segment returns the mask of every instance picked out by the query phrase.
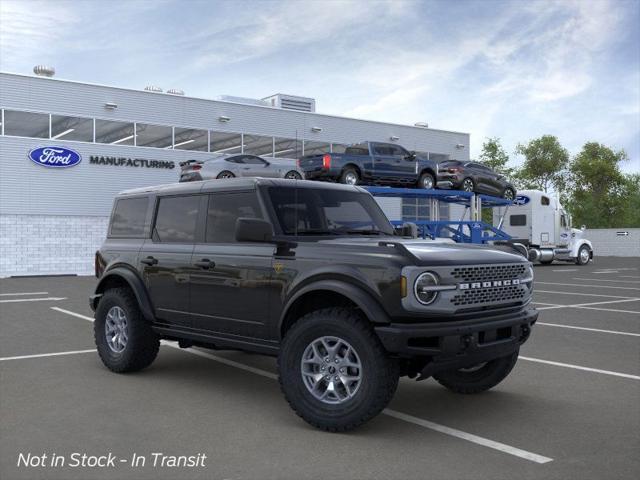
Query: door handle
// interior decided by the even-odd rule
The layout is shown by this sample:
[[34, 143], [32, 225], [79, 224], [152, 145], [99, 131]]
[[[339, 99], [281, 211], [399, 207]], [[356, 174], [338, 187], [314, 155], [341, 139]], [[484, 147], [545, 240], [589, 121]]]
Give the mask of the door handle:
[[141, 260], [141, 263], [151, 266], [157, 264], [158, 262], [158, 260], [152, 256], [149, 256]]
[[194, 265], [203, 269], [207, 269], [214, 268], [216, 263], [208, 259], [202, 259], [202, 260], [195, 262], [194, 261]]

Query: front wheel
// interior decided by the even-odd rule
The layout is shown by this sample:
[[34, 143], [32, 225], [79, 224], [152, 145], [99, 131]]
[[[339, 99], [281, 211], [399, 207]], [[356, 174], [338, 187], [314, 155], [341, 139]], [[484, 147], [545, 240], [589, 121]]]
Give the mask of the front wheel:
[[578, 252], [578, 256], [576, 258], [576, 264], [580, 265], [584, 265], [588, 264], [591, 258], [590, 250], [587, 245], [582, 245], [579, 250]]
[[466, 368], [441, 372], [433, 376], [442, 385], [453, 392], [463, 394], [470, 394], [479, 393], [490, 389], [497, 385], [508, 376], [515, 365], [520, 351], [517, 351], [513, 354]]
[[506, 188], [503, 193], [503, 197], [504, 199], [513, 201], [515, 198], [515, 193], [513, 189], [511, 188]]
[[468, 192], [473, 192], [475, 189], [475, 185], [472, 179], [470, 178], [465, 178], [462, 183], [461, 186], [461, 190]]
[[279, 382], [286, 399], [294, 411], [309, 424], [324, 431], [339, 432], [354, 429], [377, 415], [388, 405], [398, 385], [399, 371], [397, 362], [389, 357], [367, 321], [354, 310], [345, 308], [328, 308], [309, 313], [298, 320], [285, 335], [278, 360]]

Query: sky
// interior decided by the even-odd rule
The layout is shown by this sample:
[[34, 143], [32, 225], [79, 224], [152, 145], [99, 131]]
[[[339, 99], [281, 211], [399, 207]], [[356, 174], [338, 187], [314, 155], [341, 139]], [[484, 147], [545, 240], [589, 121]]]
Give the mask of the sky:
[[99, 0], [58, 1], [0, 0], [0, 71], [29, 74], [35, 64], [53, 65], [58, 78], [138, 89], [150, 84], [165, 88], [180, 88], [190, 96], [209, 98], [225, 95], [262, 98], [278, 92], [315, 98], [317, 112], [401, 124], [428, 123], [430, 127], [471, 133], [471, 157], [478, 157], [486, 137], [499, 137], [516, 166], [523, 160], [514, 154], [516, 145], [545, 134], [553, 134], [574, 155], [586, 141], [596, 141], [627, 153], [630, 159], [622, 165], [625, 172], [640, 172], [640, 0], [602, 0], [424, 1], [402, 0], [377, 1], [299, 0], [295, 1]]

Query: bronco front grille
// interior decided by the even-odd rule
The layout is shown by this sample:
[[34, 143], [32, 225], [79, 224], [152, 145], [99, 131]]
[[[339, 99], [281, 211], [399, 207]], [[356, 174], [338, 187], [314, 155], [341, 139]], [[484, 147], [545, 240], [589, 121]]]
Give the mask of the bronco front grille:
[[460, 281], [467, 282], [476, 282], [500, 280], [508, 280], [516, 278], [520, 278], [525, 274], [526, 268], [526, 264], [507, 264], [505, 265], [496, 265], [478, 266], [458, 267], [453, 269], [451, 273], [452, 277]]
[[527, 287], [523, 285], [513, 285], [509, 286], [503, 286], [473, 290], [465, 290], [464, 292], [457, 294], [450, 300], [453, 305], [460, 306], [480, 304], [491, 303], [499, 303], [511, 301], [517, 302], [523, 299], [527, 294]]

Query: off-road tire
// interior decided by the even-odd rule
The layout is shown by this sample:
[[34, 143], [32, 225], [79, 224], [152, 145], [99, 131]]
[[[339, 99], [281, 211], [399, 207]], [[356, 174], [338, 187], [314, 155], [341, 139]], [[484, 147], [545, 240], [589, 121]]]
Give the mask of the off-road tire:
[[[132, 372], [144, 369], [152, 363], [158, 354], [160, 342], [157, 334], [152, 330], [150, 325], [143, 317], [134, 294], [127, 288], [114, 288], [106, 291], [100, 300], [95, 314], [94, 329], [94, 337], [98, 353], [105, 366], [111, 370], [118, 373]], [[110, 309], [115, 306], [120, 307], [125, 313], [127, 321], [128, 339], [123, 351], [118, 353], [114, 352], [107, 343], [105, 328], [106, 317]]]
[[459, 370], [446, 371], [435, 374], [434, 378], [442, 385], [453, 392], [463, 394], [473, 394], [482, 392], [490, 389], [497, 385], [508, 376], [517, 362], [519, 351], [514, 352], [516, 353], [487, 362], [483, 367], [476, 371], [467, 372]]
[[[351, 308], [327, 308], [312, 312], [300, 318], [287, 332], [282, 342], [278, 361], [279, 381], [282, 392], [292, 409], [309, 424], [319, 429], [331, 432], [342, 432], [352, 430], [378, 415], [388, 404], [396, 391], [399, 379], [399, 367], [397, 361], [390, 359], [367, 320]], [[358, 353], [362, 366], [362, 382], [352, 398], [340, 404], [327, 404], [316, 398], [311, 394], [302, 380], [301, 369], [301, 362], [304, 351], [311, 342], [322, 336], [335, 336], [347, 341]]]
[[[360, 182], [360, 177], [356, 169], [351, 167], [346, 167], [342, 172], [339, 179], [339, 183], [343, 184], [352, 185], [358, 185]], [[355, 183], [349, 183], [348, 179], [350, 175], [356, 176], [355, 177]]]
[[430, 179], [431, 181], [431, 187], [428, 189], [435, 189], [436, 187], [436, 182], [435, 178], [432, 174], [424, 172], [420, 177], [418, 181], [418, 188], [422, 189], [426, 189], [425, 184], [425, 180]]

